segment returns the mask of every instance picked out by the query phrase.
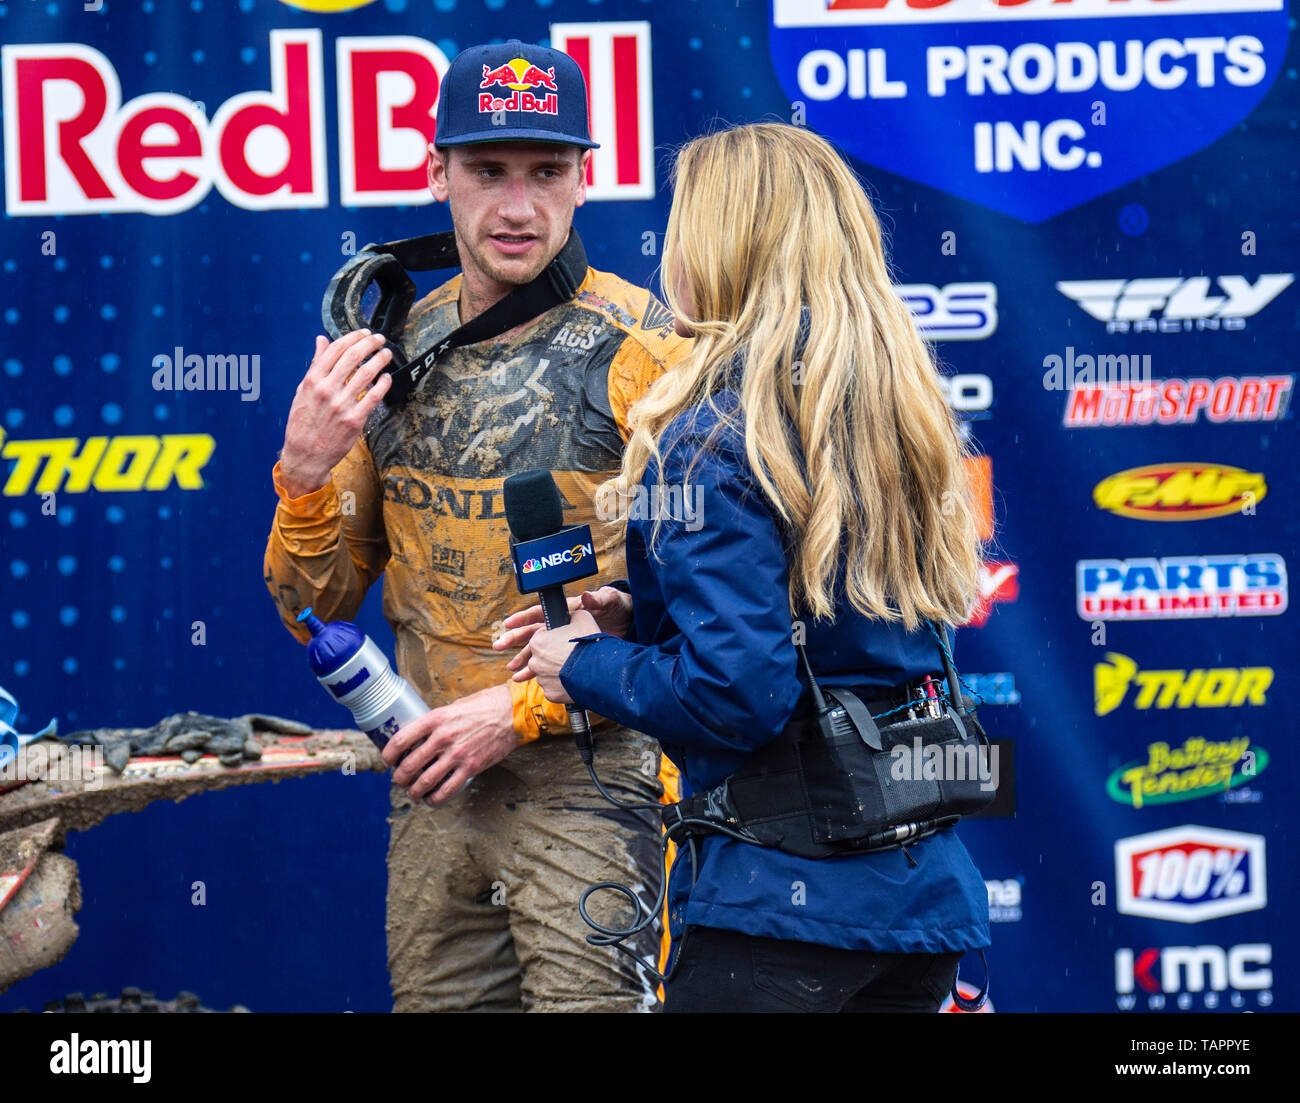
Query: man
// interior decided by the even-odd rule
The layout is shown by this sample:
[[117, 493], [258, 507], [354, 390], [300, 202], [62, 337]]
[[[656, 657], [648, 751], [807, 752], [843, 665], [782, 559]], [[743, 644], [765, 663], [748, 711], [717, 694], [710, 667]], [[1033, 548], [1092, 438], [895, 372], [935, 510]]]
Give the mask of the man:
[[[369, 586], [384, 573], [384, 612], [396, 635], [398, 668], [433, 710], [395, 735], [384, 754], [394, 771], [389, 859], [388, 954], [396, 1010], [633, 1010], [654, 1005], [651, 990], [631, 962], [609, 949], [592, 949], [575, 906], [583, 888], [598, 880], [656, 883], [658, 833], [654, 817], [614, 811], [594, 794], [573, 746], [564, 707], [546, 701], [535, 682], [513, 684], [491, 642], [501, 619], [527, 603], [514, 585], [501, 487], [507, 475], [539, 467], [554, 471], [570, 524], [592, 524], [603, 578], [623, 574], [621, 532], [596, 518], [593, 490], [620, 466], [629, 407], [685, 349], [666, 310], [646, 291], [589, 268], [576, 296], [500, 337], [448, 352], [401, 405], [383, 403], [390, 384], [381, 338], [357, 332], [330, 343], [323, 336], [293, 403], [274, 480], [279, 501], [266, 553], [266, 579], [287, 627], [304, 643], [309, 637], [293, 618], [308, 603], [325, 620], [354, 617]], [[467, 49], [452, 62], [443, 81], [427, 171], [433, 197], [450, 205], [462, 273], [414, 305], [402, 337], [409, 352], [423, 351], [541, 273], [567, 242], [574, 210], [584, 202], [590, 149], [585, 83], [575, 62], [559, 52], [513, 42]], [[624, 789], [624, 799], [658, 799], [659, 749], [643, 735], [608, 725], [596, 732], [601, 779]], [[509, 97], [510, 74], [542, 79], [539, 95]], [[617, 923], [616, 907], [596, 917]], [[485, 97], [484, 83], [507, 84]]]

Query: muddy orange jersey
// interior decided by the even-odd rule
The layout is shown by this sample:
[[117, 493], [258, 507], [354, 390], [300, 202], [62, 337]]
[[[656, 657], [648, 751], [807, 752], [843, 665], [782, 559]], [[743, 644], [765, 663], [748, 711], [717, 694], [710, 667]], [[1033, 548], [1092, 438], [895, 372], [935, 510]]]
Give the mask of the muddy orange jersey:
[[[593, 501], [595, 489], [619, 468], [628, 429], [628, 410], [656, 379], [686, 353], [690, 343], [674, 335], [672, 316], [648, 291], [590, 268], [578, 294], [509, 341], [487, 342], [450, 351], [401, 407], [378, 406], [327, 485], [297, 499], [287, 497], [276, 465], [273, 476], [279, 500], [265, 555], [265, 580], [288, 630], [305, 644], [310, 635], [294, 618], [308, 604], [324, 621], [355, 617], [371, 584], [383, 574], [383, 609], [396, 637], [397, 668], [432, 708], [508, 680], [505, 657], [489, 646], [503, 618], [536, 600], [518, 593], [511, 563], [501, 484], [513, 473], [542, 468], [552, 471], [563, 498], [565, 524], [591, 524], [600, 573], [582, 583], [588, 589], [624, 575], [622, 525], [598, 520]], [[402, 342], [410, 350], [426, 350], [459, 325], [459, 275], [426, 297], [412, 309]], [[545, 700], [535, 681], [511, 684], [514, 726], [524, 741], [569, 726], [565, 708]]]

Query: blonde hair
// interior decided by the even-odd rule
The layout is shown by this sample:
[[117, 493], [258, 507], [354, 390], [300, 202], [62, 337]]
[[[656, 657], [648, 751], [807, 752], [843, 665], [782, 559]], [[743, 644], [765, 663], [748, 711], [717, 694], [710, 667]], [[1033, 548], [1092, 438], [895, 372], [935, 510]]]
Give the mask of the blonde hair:
[[[662, 431], [681, 414], [704, 404], [712, 406], [722, 429], [742, 427], [748, 461], [764, 494], [793, 536], [788, 590], [792, 615], [835, 616], [835, 574], [844, 555], [847, 602], [862, 615], [915, 629], [922, 618], [957, 624], [967, 620], [976, 587], [980, 548], [959, 441], [932, 355], [892, 285], [876, 211], [847, 166], [827, 141], [799, 126], [763, 123], [735, 127], [694, 140], [680, 151], [674, 169], [674, 196], [662, 260], [667, 305], [696, 332], [693, 351], [655, 383], [630, 414], [632, 432], [620, 474], [600, 488], [600, 502], [628, 501], [652, 460], [659, 469]], [[731, 365], [740, 356], [739, 411], [720, 410], [714, 396], [737, 380]], [[810, 311], [811, 331], [795, 359], [802, 306]], [[689, 314], [678, 293], [679, 277], [690, 294]]]

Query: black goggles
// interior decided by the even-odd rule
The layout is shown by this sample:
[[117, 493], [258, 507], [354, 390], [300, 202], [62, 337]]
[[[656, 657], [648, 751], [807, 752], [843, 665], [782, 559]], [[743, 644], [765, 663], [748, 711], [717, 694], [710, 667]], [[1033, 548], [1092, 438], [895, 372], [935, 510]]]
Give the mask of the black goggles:
[[331, 341], [363, 327], [384, 335], [393, 357], [384, 369], [392, 375], [392, 385], [385, 400], [391, 405], [403, 403], [432, 367], [450, 350], [495, 337], [573, 298], [586, 276], [587, 258], [578, 232], [572, 228], [564, 247], [532, 282], [517, 287], [482, 314], [444, 336], [428, 349], [413, 353], [403, 341], [409, 311], [416, 301], [416, 287], [408, 272], [453, 268], [461, 265], [453, 231], [379, 244], [368, 244], [334, 274], [322, 302], [322, 321]]

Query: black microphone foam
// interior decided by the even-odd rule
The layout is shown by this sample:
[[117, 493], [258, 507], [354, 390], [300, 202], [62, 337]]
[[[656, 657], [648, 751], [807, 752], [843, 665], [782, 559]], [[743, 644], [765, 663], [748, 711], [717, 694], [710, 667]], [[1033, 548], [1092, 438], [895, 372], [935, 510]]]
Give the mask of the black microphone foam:
[[550, 471], [542, 469], [524, 472], [507, 477], [503, 485], [504, 508], [509, 529], [515, 540], [521, 542], [536, 539], [556, 533], [564, 527], [562, 502], [559, 490]]

